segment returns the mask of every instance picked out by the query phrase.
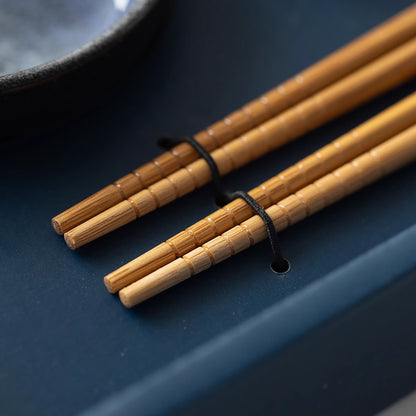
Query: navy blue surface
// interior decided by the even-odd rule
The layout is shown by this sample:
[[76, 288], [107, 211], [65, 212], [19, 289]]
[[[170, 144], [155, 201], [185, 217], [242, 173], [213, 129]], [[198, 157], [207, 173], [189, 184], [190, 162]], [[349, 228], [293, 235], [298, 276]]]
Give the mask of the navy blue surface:
[[[416, 224], [331, 273], [269, 308], [153, 375], [87, 411], [83, 416], [135, 415], [140, 408], [140, 415], [158, 415], [185, 411], [189, 414], [212, 415], [219, 411], [223, 414], [309, 414], [333, 414], [334, 406], [332, 396], [337, 399], [336, 415], [373, 414], [399, 395], [404, 387], [414, 387], [416, 380], [412, 375], [416, 370], [414, 359], [403, 369], [403, 357], [413, 356], [416, 339], [414, 328], [416, 317], [412, 314], [416, 284]], [[349, 306], [359, 303], [356, 310], [337, 320], [333, 318]], [[347, 384], [353, 376], [357, 381], [342, 390], [336, 384]], [[369, 293], [378, 293], [370, 302], [362, 303]], [[337, 332], [347, 321], [349, 331], [343, 329], [341, 338]], [[392, 384], [390, 380], [392, 366], [397, 375]], [[363, 403], [357, 400], [362, 394], [367, 396]], [[291, 352], [307, 347], [303, 354]], [[288, 363], [288, 355], [294, 357], [295, 363]], [[386, 289], [396, 284], [392, 294]], [[353, 319], [361, 321], [360, 325], [352, 324]], [[363, 383], [371, 383], [371, 388], [364, 387]], [[284, 348], [292, 344], [288, 354]], [[325, 326], [311, 333], [314, 327]], [[389, 367], [388, 379], [384, 367]], [[338, 376], [328, 375], [328, 369]], [[405, 318], [407, 326], [400, 325]], [[388, 364], [383, 360], [386, 355], [389, 360]], [[394, 336], [399, 332], [401, 340]], [[384, 309], [380, 311], [380, 302]]]
[[[107, 294], [102, 282], [103, 276], [213, 210], [210, 188], [202, 189], [75, 252], [70, 251], [50, 227], [50, 217], [158, 154], [153, 140], [161, 134], [183, 135], [193, 133], [320, 58], [409, 4], [405, 1], [368, 3], [347, 1], [295, 2], [208, 1], [175, 2], [169, 24], [156, 41], [144, 64], [87, 112], [64, 124], [51, 122], [50, 128], [43, 133], [0, 148], [1, 191], [0, 220], [0, 358], [0, 414], [70, 415], [80, 411], [152, 373], [204, 343], [241, 323], [414, 224], [416, 208], [416, 178], [414, 165], [408, 167], [282, 233], [281, 240], [285, 255], [292, 263], [291, 273], [283, 278], [272, 273], [268, 265], [270, 253], [266, 242], [132, 310], [123, 309], [117, 297]], [[249, 189], [414, 90], [416, 83], [412, 82], [227, 177], [228, 187]]]

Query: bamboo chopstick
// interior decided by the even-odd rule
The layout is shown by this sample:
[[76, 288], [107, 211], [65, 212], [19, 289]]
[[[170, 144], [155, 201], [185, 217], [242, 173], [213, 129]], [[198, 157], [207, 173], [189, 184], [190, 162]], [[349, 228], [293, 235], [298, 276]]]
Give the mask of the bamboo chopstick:
[[[324, 208], [416, 159], [416, 125], [413, 126], [339, 168], [279, 202], [266, 210], [273, 221], [276, 230], [280, 231]], [[119, 294], [122, 303], [127, 307], [132, 307], [155, 295], [220, 262], [244, 250], [266, 238], [267, 234], [264, 224], [259, 216], [255, 215], [247, 220], [201, 246], [121, 290]]]
[[[377, 27], [275, 88], [194, 136], [198, 142], [209, 151], [211, 151], [309, 96], [406, 41], [416, 35], [416, 6], [413, 5]], [[62, 234], [170, 174], [197, 159], [198, 155], [189, 144], [180, 144], [152, 161], [144, 165], [67, 210], [52, 219], [52, 225], [58, 234]]]
[[[230, 172], [313, 129], [403, 82], [416, 74], [416, 37], [406, 43], [298, 104], [211, 153], [222, 175]], [[144, 190], [121, 202], [64, 234], [65, 240], [70, 248], [75, 249], [128, 223], [184, 195], [205, 184], [211, 180], [210, 170], [203, 158], [198, 160], [172, 174]]]
[[[252, 197], [264, 208], [268, 207], [336, 168], [416, 123], [416, 92], [407, 97], [345, 134], [249, 192]], [[167, 264], [252, 216], [252, 210], [242, 199], [238, 198], [190, 227], [104, 277], [104, 282], [109, 292], [114, 293], [126, 286]]]

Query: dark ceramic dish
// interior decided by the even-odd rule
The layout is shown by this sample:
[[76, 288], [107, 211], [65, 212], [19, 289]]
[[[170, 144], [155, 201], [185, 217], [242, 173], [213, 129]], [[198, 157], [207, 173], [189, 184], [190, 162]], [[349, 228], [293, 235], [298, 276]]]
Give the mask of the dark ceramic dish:
[[41, 126], [57, 117], [61, 118], [78, 109], [92, 97], [108, 88], [142, 53], [159, 26], [162, 15], [162, 2], [158, 0], [113, 0], [99, 1], [93, 0], [64, 2], [52, 0], [38, 0], [30, 4], [21, 5], [0, 1], [0, 24], [2, 28], [0, 47], [0, 108], [4, 121], [0, 137], [16, 137], [26, 129]]

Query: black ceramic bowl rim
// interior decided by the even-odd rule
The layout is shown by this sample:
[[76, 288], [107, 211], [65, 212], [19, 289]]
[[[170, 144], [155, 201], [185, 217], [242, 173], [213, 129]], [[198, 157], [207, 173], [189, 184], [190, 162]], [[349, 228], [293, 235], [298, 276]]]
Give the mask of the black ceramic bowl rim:
[[120, 20], [105, 31], [98, 37], [72, 52], [62, 57], [28, 69], [5, 75], [0, 77], [0, 95], [6, 95], [21, 90], [26, 89], [43, 84], [58, 78], [64, 74], [82, 67], [118, 44], [135, 28], [147, 17], [160, 0], [143, 0], [136, 4]]

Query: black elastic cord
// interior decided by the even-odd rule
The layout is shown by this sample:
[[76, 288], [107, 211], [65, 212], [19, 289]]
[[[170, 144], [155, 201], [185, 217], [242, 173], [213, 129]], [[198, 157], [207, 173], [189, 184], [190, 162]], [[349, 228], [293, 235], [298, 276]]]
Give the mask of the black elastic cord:
[[273, 261], [271, 265], [272, 270], [278, 273], [285, 273], [289, 271], [290, 265], [288, 261], [283, 256], [281, 250], [277, 233], [272, 220], [266, 211], [247, 192], [243, 191], [228, 192], [224, 189], [221, 176], [218, 169], [217, 165], [207, 150], [198, 142], [192, 137], [175, 138], [164, 136], [158, 139], [158, 145], [166, 149], [170, 149], [175, 146], [183, 142], [189, 143], [207, 163], [210, 169], [215, 191], [216, 204], [221, 207], [227, 204], [237, 198], [243, 199], [251, 208], [264, 222], [273, 253]]
[[177, 145], [183, 142], [190, 144], [196, 151], [207, 163], [211, 172], [213, 184], [214, 184], [215, 195], [216, 205], [222, 206], [228, 203], [227, 194], [223, 187], [221, 176], [216, 163], [207, 150], [198, 142], [192, 137], [175, 138], [167, 136], [163, 136], [158, 139], [158, 145], [163, 148], [168, 150]]
[[278, 273], [285, 273], [289, 271], [290, 265], [287, 259], [283, 257], [277, 233], [271, 218], [263, 207], [259, 205], [257, 201], [253, 198], [245, 191], [236, 191], [231, 194], [232, 200], [239, 198], [243, 199], [252, 209], [256, 214], [260, 216], [264, 223], [267, 231], [269, 241], [272, 249], [273, 255], [273, 260], [271, 264], [272, 270]]

